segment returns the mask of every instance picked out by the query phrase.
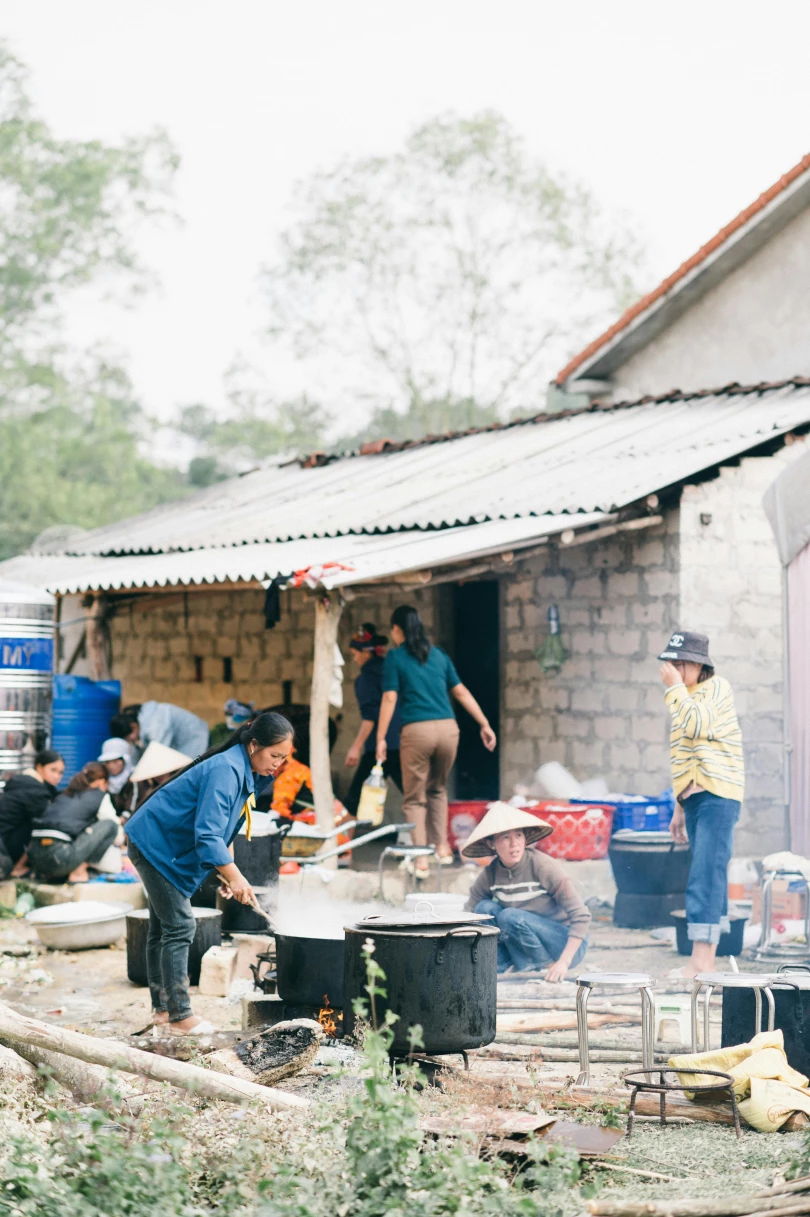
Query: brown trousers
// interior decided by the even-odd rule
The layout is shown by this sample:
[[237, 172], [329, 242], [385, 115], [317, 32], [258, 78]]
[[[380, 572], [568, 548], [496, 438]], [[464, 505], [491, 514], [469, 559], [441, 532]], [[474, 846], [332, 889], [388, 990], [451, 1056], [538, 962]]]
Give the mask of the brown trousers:
[[417, 722], [405, 725], [400, 734], [400, 756], [404, 794], [403, 811], [407, 821], [415, 824], [414, 843], [418, 845], [431, 844], [448, 849], [448, 818], [447, 779], [456, 757], [459, 738], [459, 728], [455, 718]]

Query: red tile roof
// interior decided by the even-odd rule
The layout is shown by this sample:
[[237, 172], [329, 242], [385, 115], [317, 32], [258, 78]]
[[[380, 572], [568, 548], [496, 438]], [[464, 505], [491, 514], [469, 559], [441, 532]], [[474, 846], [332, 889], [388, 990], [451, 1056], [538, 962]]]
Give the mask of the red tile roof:
[[744, 226], [810, 168], [810, 154], [808, 154], [721, 230], [652, 291], [641, 298], [624, 312], [616, 322], [575, 356], [560, 372], [555, 379], [556, 384], [561, 385], [587, 360], [626, 328], [632, 321], [643, 313], [708, 257], [723, 245], [726, 240]]

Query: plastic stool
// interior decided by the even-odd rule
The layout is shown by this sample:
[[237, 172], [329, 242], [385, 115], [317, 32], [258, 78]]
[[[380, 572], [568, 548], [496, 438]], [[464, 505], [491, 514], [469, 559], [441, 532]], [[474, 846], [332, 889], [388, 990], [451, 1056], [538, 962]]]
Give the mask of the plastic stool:
[[690, 1000], [687, 996], [673, 995], [660, 995], [654, 997], [654, 1042], [660, 1042], [662, 1038], [660, 1032], [662, 1022], [673, 1021], [678, 1024], [679, 1044], [684, 1045], [691, 1041], [691, 1011]]
[[768, 1030], [773, 1032], [775, 1019], [775, 1006], [771, 985], [774, 979], [768, 975], [749, 973], [698, 973], [694, 978], [691, 1001], [691, 1036], [693, 1053], [698, 1052], [697, 1033], [697, 1002], [702, 989], [704, 989], [704, 1052], [710, 1049], [709, 1007], [712, 993], [715, 988], [744, 988], [753, 989], [755, 1000], [755, 1020], [754, 1035], [761, 1031], [762, 1011], [762, 993], [764, 992], [769, 1005]]
[[[387, 846], [381, 852], [378, 864], [378, 889], [380, 899], [384, 899], [383, 886], [383, 873], [385, 858], [390, 857], [406, 861], [412, 861], [421, 857], [437, 859], [436, 847], [432, 845], [423, 846], [399, 845]], [[437, 890], [441, 892], [441, 866], [437, 866]], [[414, 873], [411, 877], [411, 890], [416, 891], [416, 876]]]
[[647, 974], [635, 973], [588, 973], [577, 976], [577, 994], [576, 998], [578, 1042], [580, 1071], [576, 1085], [588, 1086], [590, 1082], [587, 1006], [592, 988], [601, 985], [620, 987], [636, 988], [640, 991], [642, 1011], [642, 1062], [644, 1070], [651, 1070], [654, 1064], [653, 1057], [654, 1028], [653, 1023], [653, 999], [651, 990], [655, 985], [654, 979]]

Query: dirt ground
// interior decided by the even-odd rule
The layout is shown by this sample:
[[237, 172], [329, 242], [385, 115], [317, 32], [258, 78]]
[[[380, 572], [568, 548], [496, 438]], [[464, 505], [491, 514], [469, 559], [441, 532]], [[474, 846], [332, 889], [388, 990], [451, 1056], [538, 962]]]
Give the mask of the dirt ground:
[[[41, 948], [34, 928], [18, 918], [0, 920], [0, 999], [24, 1014], [67, 1027], [108, 1036], [134, 1033], [149, 1022], [148, 990], [127, 980], [125, 941], [101, 950], [62, 952]], [[671, 1197], [674, 1184], [680, 1196], [729, 1195], [772, 1183], [774, 1172], [784, 1169], [803, 1141], [802, 1133], [767, 1136], [747, 1129], [738, 1143], [732, 1128], [694, 1124], [661, 1126], [644, 1119], [637, 1124], [631, 1140], [620, 1140], [610, 1155], [610, 1164], [666, 1176], [664, 1180], [598, 1167], [588, 1168], [587, 1181], [611, 1196]], [[575, 1057], [576, 1033], [573, 1027], [565, 1031], [518, 1036], [525, 1046], [538, 1054], [556, 1048], [569, 1060], [499, 1061], [472, 1058], [470, 1077], [464, 1075], [459, 1057], [447, 1062], [459, 1069], [449, 1094], [430, 1089], [423, 1094], [426, 1113], [448, 1113], [464, 1107], [510, 1106], [526, 1110], [539, 1106], [530, 1087], [574, 1079], [579, 1069]], [[588, 970], [645, 972], [660, 979], [679, 962], [674, 948], [651, 937], [649, 932], [617, 929], [607, 920], [607, 910], [598, 910], [584, 967]], [[334, 1088], [359, 1086], [355, 1055], [343, 1049], [324, 1048], [312, 1070], [282, 1085], [321, 1100]], [[550, 997], [573, 1013], [576, 987], [572, 981], [550, 986], [541, 980], [507, 976], [499, 982], [499, 1021]], [[629, 1026], [603, 1028], [591, 1031], [591, 1049], [626, 1047], [625, 1061], [592, 1065], [592, 1082], [601, 1089], [617, 1085], [622, 1074], [640, 1058], [640, 1026], [633, 1022]], [[194, 1010], [224, 1030], [241, 1027], [241, 997], [205, 997], [192, 989]], [[563, 1206], [566, 1214], [584, 1211], [582, 1196], [575, 1192]], [[625, 996], [609, 998], [629, 1007], [639, 1000], [632, 989]], [[686, 992], [686, 985], [663, 981], [661, 988]], [[595, 1123], [602, 1117], [590, 1113], [579, 1118]], [[513, 1036], [499, 1034], [498, 1041], [514, 1044]], [[753, 963], [740, 960], [741, 967], [753, 969]]]

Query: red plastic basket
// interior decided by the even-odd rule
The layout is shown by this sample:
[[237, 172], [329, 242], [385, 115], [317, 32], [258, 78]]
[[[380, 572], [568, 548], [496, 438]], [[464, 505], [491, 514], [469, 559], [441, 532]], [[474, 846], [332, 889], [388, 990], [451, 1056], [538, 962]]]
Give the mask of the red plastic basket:
[[457, 852], [486, 813], [489, 804], [488, 800], [474, 800], [472, 801], [453, 801], [448, 804], [448, 836], [450, 847]]
[[611, 836], [613, 813], [613, 807], [595, 804], [586, 806], [558, 801], [542, 801], [524, 809], [549, 823], [554, 829], [554, 833], [538, 843], [537, 848], [552, 857], [569, 860], [586, 860], [601, 859], [607, 856]]

